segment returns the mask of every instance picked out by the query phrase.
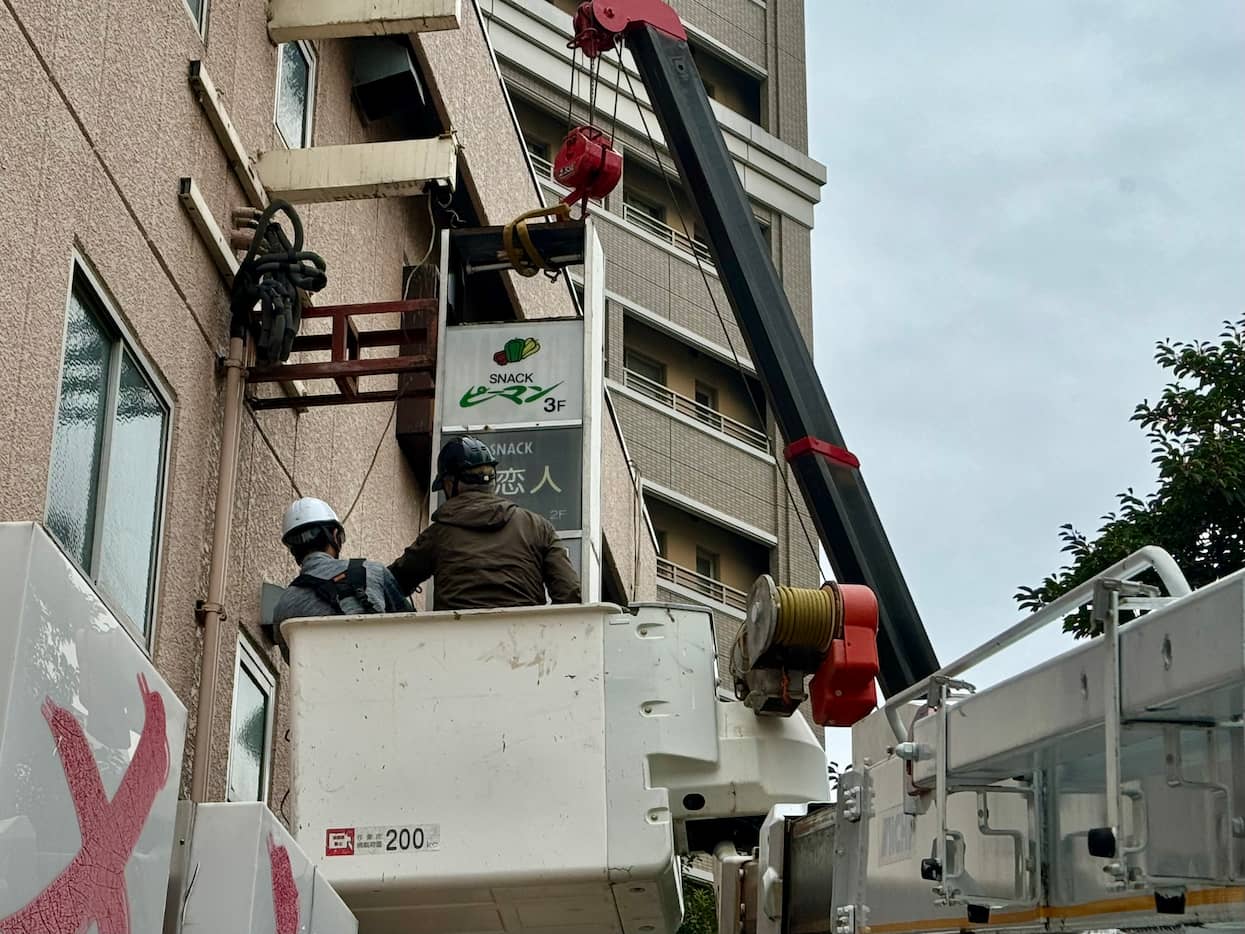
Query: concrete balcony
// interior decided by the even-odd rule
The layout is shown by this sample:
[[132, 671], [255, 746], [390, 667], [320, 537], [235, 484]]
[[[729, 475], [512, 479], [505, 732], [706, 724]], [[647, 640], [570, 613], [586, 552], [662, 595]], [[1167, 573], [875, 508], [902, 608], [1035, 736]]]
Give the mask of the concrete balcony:
[[624, 370], [625, 386], [669, 409], [693, 419], [712, 431], [768, 454], [772, 454], [768, 437], [762, 432], [707, 406], [701, 404], [663, 385], [630, 370]]
[[744, 592], [712, 578], [683, 567], [663, 558], [659, 557], [657, 561], [657, 575], [659, 580], [668, 582], [678, 588], [674, 593], [689, 592], [703, 597], [714, 603], [719, 604], [741, 612], [746, 612], [749, 596]]
[[628, 204], [624, 204], [623, 218], [627, 223], [641, 231], [675, 247], [709, 265], [714, 265], [709, 245], [702, 240], [679, 231], [662, 221]]

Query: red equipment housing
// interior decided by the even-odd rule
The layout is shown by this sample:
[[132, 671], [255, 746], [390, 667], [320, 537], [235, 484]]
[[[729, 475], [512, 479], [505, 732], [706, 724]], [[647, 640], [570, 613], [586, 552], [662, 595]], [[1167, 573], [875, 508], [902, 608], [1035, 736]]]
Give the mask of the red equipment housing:
[[832, 640], [828, 653], [810, 682], [809, 693], [814, 721], [823, 726], [851, 726], [873, 711], [878, 706], [875, 680], [879, 671], [877, 640], [879, 620], [877, 598], [867, 586], [838, 584], [845, 611], [841, 636]]

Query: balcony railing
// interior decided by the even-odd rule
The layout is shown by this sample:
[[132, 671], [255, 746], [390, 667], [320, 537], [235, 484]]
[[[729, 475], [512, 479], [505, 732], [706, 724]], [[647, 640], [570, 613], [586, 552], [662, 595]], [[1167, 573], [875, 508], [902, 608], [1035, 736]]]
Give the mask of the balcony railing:
[[624, 203], [623, 214], [625, 220], [645, 232], [669, 243], [679, 249], [696, 256], [705, 262], [713, 263], [709, 245], [698, 238], [690, 237], [659, 220], [644, 211]]
[[553, 164], [549, 160], [534, 153], [529, 150], [529, 154], [537, 174], [543, 180], [550, 180], [562, 187], [553, 177]]
[[[639, 209], [624, 203], [623, 216], [627, 222], [683, 251], [698, 257], [703, 261], [712, 264], [713, 260], [708, 244], [698, 238], [690, 237]], [[553, 164], [547, 159], [529, 151], [529, 155], [539, 179], [550, 181], [564, 190], [568, 187], [555, 180], [553, 173]]]
[[763, 432], [699, 403], [672, 390], [667, 387], [631, 370], [624, 370], [625, 385], [651, 400], [691, 418], [713, 430], [763, 452], [770, 453], [769, 439]]
[[746, 611], [748, 606], [748, 598], [747, 594], [719, 581], [678, 565], [664, 558], [657, 557], [657, 577], [705, 596], [709, 599], [741, 611]]

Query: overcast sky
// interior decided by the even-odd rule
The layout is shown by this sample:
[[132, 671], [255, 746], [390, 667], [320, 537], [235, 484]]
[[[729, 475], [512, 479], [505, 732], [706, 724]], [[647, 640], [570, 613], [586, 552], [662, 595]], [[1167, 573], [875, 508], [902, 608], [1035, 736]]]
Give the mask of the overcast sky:
[[[1214, 338], [1221, 319], [1245, 313], [1245, 7], [1240, 0], [1124, 0], [922, 0], [807, 0], [811, 150], [830, 170], [813, 240], [817, 360], [833, 406], [865, 476], [941, 659], [947, 662], [1021, 617], [1012, 598], [1019, 584], [1034, 584], [1061, 563], [1057, 530], [1064, 521], [1092, 531], [1123, 488], [1152, 489], [1154, 475], [1144, 435], [1128, 419], [1136, 403], [1161, 391], [1163, 375], [1151, 358], [1157, 338]], [[982, 685], [1017, 669], [1015, 654], [977, 673]], [[1054, 628], [1026, 657], [1069, 644]], [[842, 755], [843, 737], [831, 737], [833, 751]]]

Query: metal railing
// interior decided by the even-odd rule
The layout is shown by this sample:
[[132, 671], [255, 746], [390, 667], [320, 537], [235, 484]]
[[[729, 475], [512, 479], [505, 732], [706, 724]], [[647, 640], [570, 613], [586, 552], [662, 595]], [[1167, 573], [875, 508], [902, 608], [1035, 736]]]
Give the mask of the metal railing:
[[538, 176], [543, 180], [548, 180], [552, 181], [560, 187], [566, 188], [553, 178], [553, 164], [547, 159], [533, 153], [529, 149], [529, 155], [536, 171]]
[[694, 419], [708, 428], [763, 452], [770, 453], [769, 440], [765, 433], [710, 408], [632, 370], [624, 370], [625, 385], [661, 405]]
[[666, 559], [657, 557], [657, 577], [703, 595], [712, 600], [741, 611], [747, 611], [749, 595], [719, 581], [678, 565]]
[[623, 216], [626, 221], [647, 233], [665, 241], [678, 248], [699, 258], [703, 261], [712, 264], [713, 260], [708, 244], [698, 238], [688, 236], [640, 209], [625, 203], [623, 207]]
[[900, 718], [899, 711], [903, 705], [919, 699], [928, 692], [935, 679], [949, 679], [964, 673], [1048, 625], [1076, 611], [1093, 599], [1096, 582], [1103, 580], [1128, 580], [1145, 571], [1153, 568], [1171, 597], [1182, 597], [1191, 593], [1191, 589], [1182, 571], [1168, 552], [1157, 546], [1144, 546], [1036, 611], [1008, 629], [913, 685], [887, 699], [884, 706], [887, 718], [897, 739], [901, 742], [907, 741], [907, 730]]
[[[682, 250], [698, 257], [704, 262], [713, 263], [711, 252], [708, 244], [698, 238], [690, 237], [639, 209], [624, 203], [623, 208], [623, 219], [646, 232], [661, 239]], [[568, 187], [556, 180], [553, 174], [554, 167], [551, 161], [528, 150], [528, 153], [538, 176], [543, 180], [547, 180], [564, 189]]]

